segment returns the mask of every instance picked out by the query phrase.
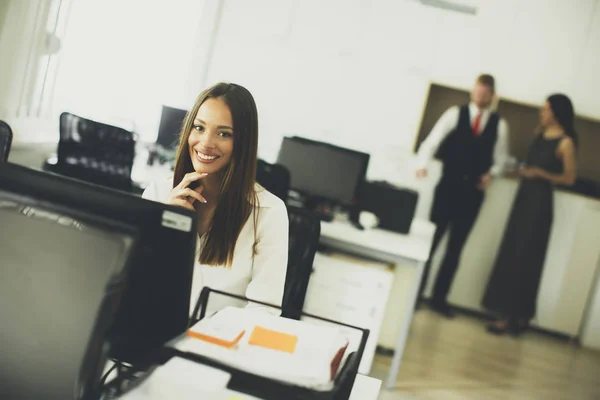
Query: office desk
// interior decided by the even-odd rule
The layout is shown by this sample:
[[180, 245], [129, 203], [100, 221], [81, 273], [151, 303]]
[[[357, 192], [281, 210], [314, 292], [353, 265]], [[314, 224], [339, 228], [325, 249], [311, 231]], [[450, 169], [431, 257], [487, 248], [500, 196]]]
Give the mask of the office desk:
[[376, 400], [379, 395], [381, 384], [382, 383], [380, 380], [370, 377], [358, 374], [356, 377], [351, 394], [349, 400], [367, 400], [371, 399]]
[[406, 314], [401, 323], [400, 332], [394, 351], [391, 367], [385, 385], [388, 390], [394, 388], [411, 323], [425, 262], [427, 261], [436, 225], [428, 221], [414, 219], [409, 234], [400, 234], [378, 229], [371, 229], [359, 230], [353, 227], [348, 221], [321, 222], [321, 243], [333, 249], [363, 257], [394, 264], [405, 263], [414, 267], [415, 271], [412, 288], [406, 295], [408, 307]]

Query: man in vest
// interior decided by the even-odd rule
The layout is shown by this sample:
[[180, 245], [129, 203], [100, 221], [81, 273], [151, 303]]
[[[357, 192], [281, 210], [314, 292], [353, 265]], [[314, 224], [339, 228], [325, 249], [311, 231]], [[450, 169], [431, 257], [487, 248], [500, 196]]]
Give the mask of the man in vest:
[[442, 176], [436, 188], [430, 218], [437, 226], [428, 263], [426, 265], [420, 293], [424, 290], [429, 272], [431, 259], [445, 232], [449, 229], [449, 238], [445, 256], [438, 272], [430, 305], [433, 310], [449, 318], [454, 316], [447, 302], [447, 297], [458, 266], [462, 250], [477, 217], [484, 198], [484, 193], [491, 183], [493, 177], [500, 175], [508, 157], [508, 124], [490, 109], [495, 93], [495, 81], [491, 75], [484, 74], [478, 77], [471, 93], [471, 102], [467, 105], [450, 107], [439, 119], [430, 133], [418, 150], [418, 165], [417, 176], [423, 178], [427, 176], [427, 165], [435, 156], [443, 161], [443, 171]]

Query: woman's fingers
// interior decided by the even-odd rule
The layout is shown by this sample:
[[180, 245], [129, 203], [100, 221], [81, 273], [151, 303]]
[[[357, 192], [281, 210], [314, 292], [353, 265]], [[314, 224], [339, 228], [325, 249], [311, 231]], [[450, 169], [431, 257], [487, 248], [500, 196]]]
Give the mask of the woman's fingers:
[[174, 205], [183, 207], [194, 211], [193, 203], [197, 200], [203, 203], [207, 203], [207, 200], [201, 194], [203, 190], [202, 185], [195, 188], [189, 186], [207, 176], [209, 174], [205, 173], [192, 172], [187, 174], [186, 174], [182, 180], [171, 192], [168, 203]]
[[186, 188], [181, 190], [179, 195], [177, 196], [186, 199], [191, 204], [196, 200], [197, 200], [203, 203], [207, 203], [207, 200], [200, 194], [201, 190], [200, 191], [189, 189], [191, 188]]
[[205, 173], [191, 172], [192, 173], [187, 173], [177, 187], [179, 189], [183, 189], [188, 187], [191, 183], [203, 178], [209, 174]]

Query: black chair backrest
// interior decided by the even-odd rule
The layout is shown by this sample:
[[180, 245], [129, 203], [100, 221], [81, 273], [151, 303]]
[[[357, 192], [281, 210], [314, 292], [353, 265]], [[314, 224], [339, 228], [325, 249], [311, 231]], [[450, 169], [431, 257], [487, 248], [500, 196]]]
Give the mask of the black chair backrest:
[[110, 187], [128, 190], [131, 186], [131, 174], [135, 153], [135, 140], [133, 132], [117, 127], [94, 121], [68, 113], [61, 113], [60, 118], [60, 138], [58, 148], [58, 161], [55, 172]]
[[5, 122], [0, 120], [0, 162], [4, 162], [7, 161], [10, 151], [12, 142], [12, 138], [13, 134], [11, 129], [9, 125]]
[[288, 192], [290, 187], [290, 173], [288, 169], [282, 165], [278, 164], [271, 164], [259, 159], [257, 165], [257, 174], [256, 179], [258, 183], [270, 192], [278, 197], [286, 203], [287, 203]]
[[304, 209], [288, 206], [289, 230], [289, 244], [287, 273], [282, 304], [282, 316], [288, 318], [299, 319], [302, 311], [310, 278], [312, 272], [314, 257], [319, 245], [320, 233], [320, 220], [311, 212]]

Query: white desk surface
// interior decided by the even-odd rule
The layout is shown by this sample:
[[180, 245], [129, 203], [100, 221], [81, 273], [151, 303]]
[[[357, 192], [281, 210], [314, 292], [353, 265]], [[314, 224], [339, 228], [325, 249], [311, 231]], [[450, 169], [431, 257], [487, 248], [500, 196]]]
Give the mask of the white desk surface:
[[352, 391], [349, 400], [375, 400], [378, 398], [382, 382], [382, 381], [368, 376], [357, 374]]
[[355, 228], [351, 223], [345, 221], [321, 222], [321, 241], [325, 244], [343, 244], [362, 247], [374, 251], [386, 254], [392, 257], [409, 259], [420, 262], [424, 262], [428, 259], [431, 243], [435, 229], [435, 225], [429, 221], [419, 219], [415, 219], [411, 226], [411, 230], [407, 235], [379, 229], [370, 229], [360, 230]]

